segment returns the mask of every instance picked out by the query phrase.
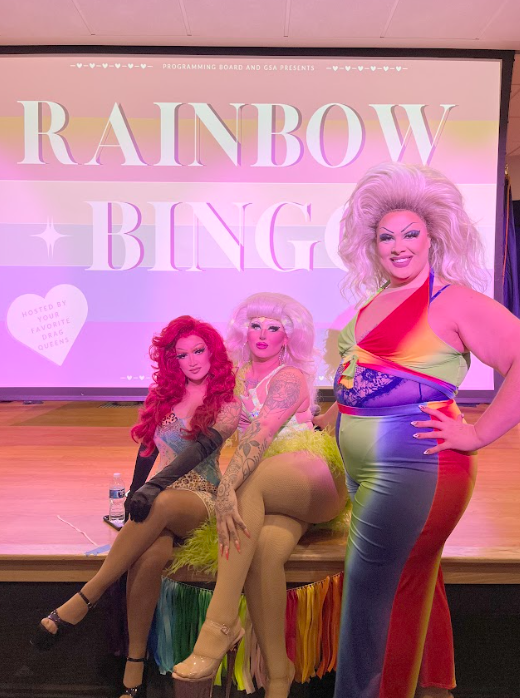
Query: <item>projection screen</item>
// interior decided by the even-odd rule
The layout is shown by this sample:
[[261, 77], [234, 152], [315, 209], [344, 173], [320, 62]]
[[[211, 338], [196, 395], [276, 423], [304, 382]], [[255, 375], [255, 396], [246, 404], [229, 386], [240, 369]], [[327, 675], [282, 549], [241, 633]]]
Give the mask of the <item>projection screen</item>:
[[[488, 295], [493, 295], [502, 63], [500, 59], [218, 55], [107, 54], [5, 55], [0, 57], [2, 92], [0, 118], [1, 185], [0, 190], [0, 299], [0, 399], [105, 397], [135, 399], [143, 396], [152, 378], [148, 349], [152, 335], [179, 314], [190, 314], [211, 322], [223, 333], [235, 303], [252, 292], [267, 290], [291, 294], [311, 310], [316, 324], [318, 347], [323, 354], [317, 378], [318, 387], [330, 386], [337, 362], [336, 335], [354, 313], [355, 300], [340, 293], [344, 272], [337, 250], [343, 206], [358, 179], [373, 164], [388, 161], [429, 164], [456, 181], [484, 240], [489, 281]], [[463, 387], [467, 391], [493, 391], [493, 371], [475, 360]]]

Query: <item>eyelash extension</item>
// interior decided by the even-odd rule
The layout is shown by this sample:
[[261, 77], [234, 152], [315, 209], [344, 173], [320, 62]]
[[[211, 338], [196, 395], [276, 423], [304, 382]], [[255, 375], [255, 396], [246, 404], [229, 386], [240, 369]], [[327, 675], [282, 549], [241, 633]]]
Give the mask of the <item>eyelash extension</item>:
[[[202, 347], [195, 350], [194, 353], [199, 355], [205, 352], [206, 348], [204, 347]], [[185, 353], [181, 354], [178, 354], [176, 358], [179, 360], [182, 359], [186, 358], [187, 354]]]
[[[416, 238], [420, 235], [420, 231], [410, 231], [405, 234], [405, 238]], [[393, 236], [392, 236], [387, 233], [380, 235], [380, 241], [385, 242], [385, 241], [394, 240]]]
[[[275, 332], [279, 331], [281, 329], [280, 326], [273, 326], [275, 325], [267, 327], [269, 328], [267, 329]], [[257, 329], [261, 329], [261, 326], [259, 325], [260, 324], [254, 323], [250, 325], [250, 329], [256, 330]]]

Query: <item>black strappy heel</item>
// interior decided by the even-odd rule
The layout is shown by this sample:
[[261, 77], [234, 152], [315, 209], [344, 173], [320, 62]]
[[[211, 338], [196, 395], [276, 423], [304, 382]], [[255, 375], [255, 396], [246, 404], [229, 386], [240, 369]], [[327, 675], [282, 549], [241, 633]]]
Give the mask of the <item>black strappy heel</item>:
[[[146, 694], [146, 687], [144, 678], [145, 674], [145, 666], [143, 669], [143, 678], [142, 683], [135, 687], [129, 688], [123, 685], [123, 693], [120, 695], [126, 696], [130, 696], [130, 698], [145, 698]], [[132, 662], [137, 663], [142, 662], [143, 664], [146, 660], [146, 657], [138, 658], [127, 657], [127, 662]]]
[[[57, 628], [56, 634], [50, 631], [40, 622], [36, 634], [30, 641], [31, 645], [43, 651], [51, 649], [60, 639], [71, 631], [77, 625], [66, 621], [61, 618], [55, 609], [46, 617], [56, 624]], [[86, 604], [89, 612], [95, 607], [83, 593], [79, 590], [78, 594]]]

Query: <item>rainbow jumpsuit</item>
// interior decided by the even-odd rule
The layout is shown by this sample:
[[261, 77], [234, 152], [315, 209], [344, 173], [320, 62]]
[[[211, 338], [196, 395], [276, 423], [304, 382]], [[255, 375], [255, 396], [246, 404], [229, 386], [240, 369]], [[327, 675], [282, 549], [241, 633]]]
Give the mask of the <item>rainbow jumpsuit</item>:
[[336, 373], [335, 392], [339, 407], [337, 438], [347, 472], [347, 482], [353, 507], [348, 546], [335, 698], [413, 698], [417, 684], [450, 689], [455, 686], [452, 629], [440, 566], [443, 545], [467, 506], [472, 492], [476, 471], [476, 455], [448, 450], [430, 456], [423, 453], [437, 441], [412, 438], [418, 430], [410, 421], [431, 419], [420, 411], [419, 404], [427, 405], [453, 417], [460, 413], [453, 398], [469, 367], [469, 355], [458, 352], [435, 335], [428, 322], [429, 305], [444, 288], [432, 297], [434, 277], [431, 271], [429, 279], [359, 342], [355, 340], [356, 321], [370, 300], [340, 334], [339, 345], [343, 362]]

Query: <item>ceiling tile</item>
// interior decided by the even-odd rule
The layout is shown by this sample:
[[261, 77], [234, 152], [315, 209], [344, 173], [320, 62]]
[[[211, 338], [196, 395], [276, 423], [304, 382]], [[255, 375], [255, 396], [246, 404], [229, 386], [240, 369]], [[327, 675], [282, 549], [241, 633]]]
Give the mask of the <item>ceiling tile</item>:
[[514, 97], [510, 100], [509, 109], [509, 118], [515, 117], [520, 118], [520, 94], [518, 90]]
[[510, 116], [508, 120], [507, 131], [507, 143], [506, 148], [507, 152], [511, 152], [512, 149], [516, 149], [516, 147], [520, 146], [520, 117], [514, 117]]
[[[514, 62], [513, 68], [512, 83], [513, 86], [519, 86], [516, 89], [520, 88], [520, 61], [519, 56], [516, 56]], [[513, 89], [512, 92], [514, 91]]]
[[186, 31], [179, 2], [174, 0], [76, 0], [78, 6], [94, 34], [99, 35], [123, 35], [130, 36], [161, 35], [165, 36], [174, 35], [186, 36]]
[[221, 0], [217, 2], [213, 0], [185, 0], [185, 6], [190, 28], [193, 35], [203, 37], [258, 37], [260, 46], [262, 37], [270, 37], [283, 38], [284, 34], [285, 10], [286, 4], [285, 0]]
[[485, 0], [420, 0], [400, 0], [396, 8], [385, 36], [389, 38], [395, 38], [404, 37], [477, 39], [488, 22], [496, 11], [496, 3]]
[[[508, 146], [506, 149], [506, 155], [508, 156], [513, 155], [518, 156], [520, 153], [520, 143], [519, 143], [515, 146]], [[517, 194], [516, 199], [520, 198]]]
[[0, 34], [4, 37], [14, 36], [35, 37], [54, 37], [60, 35], [70, 36], [72, 40], [75, 36], [88, 36], [90, 32], [81, 17], [71, 0], [0, 0]]
[[520, 2], [517, 0], [507, 0], [485, 28], [482, 34], [482, 39], [504, 40], [517, 41], [520, 48]]
[[289, 36], [342, 37], [378, 37], [382, 34], [396, 0], [372, 0], [368, 2], [338, 0], [292, 0], [290, 10]]

